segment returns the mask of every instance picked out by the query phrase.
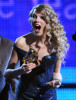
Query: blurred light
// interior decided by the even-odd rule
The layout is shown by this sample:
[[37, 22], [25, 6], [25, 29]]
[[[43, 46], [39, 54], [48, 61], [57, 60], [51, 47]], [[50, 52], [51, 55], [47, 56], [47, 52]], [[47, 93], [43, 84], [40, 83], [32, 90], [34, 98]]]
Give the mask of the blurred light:
[[76, 100], [76, 89], [69, 89], [71, 88], [67, 89], [63, 88], [65, 89], [57, 89], [57, 100]]
[[[72, 4], [68, 6], [67, 6], [64, 11], [64, 13], [66, 17], [66, 18], [71, 19], [76, 19], [76, 9], [75, 11], [76, 7], [76, 4]], [[70, 12], [73, 11], [72, 13]]]
[[70, 83], [74, 84], [72, 83], [76, 83], [76, 68], [74, 67], [62, 67], [61, 70], [61, 72], [63, 79], [62, 83], [66, 83], [66, 84]]

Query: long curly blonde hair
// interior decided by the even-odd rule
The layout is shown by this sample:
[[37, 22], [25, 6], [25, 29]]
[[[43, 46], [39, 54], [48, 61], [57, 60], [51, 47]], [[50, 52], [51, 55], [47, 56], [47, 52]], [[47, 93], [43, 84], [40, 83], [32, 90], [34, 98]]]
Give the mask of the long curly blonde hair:
[[69, 47], [69, 44], [67, 42], [67, 37], [65, 36], [66, 34], [65, 30], [64, 32], [64, 28], [60, 23], [60, 22], [57, 17], [57, 15], [54, 11], [53, 8], [46, 4], [40, 4], [34, 7], [33, 8], [30, 12], [30, 22], [32, 22], [32, 19], [33, 15], [35, 12], [40, 13], [43, 15], [46, 22], [46, 27], [47, 33], [46, 33], [49, 38], [48, 41], [53, 48], [55, 51], [56, 49], [57, 55], [57, 56], [63, 63], [64, 61], [64, 59], [66, 54]]

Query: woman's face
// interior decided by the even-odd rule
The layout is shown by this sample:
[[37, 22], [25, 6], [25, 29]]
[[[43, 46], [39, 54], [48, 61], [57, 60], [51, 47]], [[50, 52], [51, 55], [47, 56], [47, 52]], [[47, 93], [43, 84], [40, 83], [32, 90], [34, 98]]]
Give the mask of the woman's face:
[[36, 13], [36, 11], [33, 15], [32, 25], [36, 34], [36, 35], [40, 36], [43, 35], [43, 34], [45, 31], [46, 22], [43, 15], [40, 13]]

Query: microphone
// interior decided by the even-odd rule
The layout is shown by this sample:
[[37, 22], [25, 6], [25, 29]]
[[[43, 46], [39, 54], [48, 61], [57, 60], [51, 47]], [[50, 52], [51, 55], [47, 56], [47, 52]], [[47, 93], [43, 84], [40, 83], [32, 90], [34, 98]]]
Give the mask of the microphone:
[[75, 30], [75, 34], [72, 35], [72, 38], [75, 42], [76, 40], [76, 32]]

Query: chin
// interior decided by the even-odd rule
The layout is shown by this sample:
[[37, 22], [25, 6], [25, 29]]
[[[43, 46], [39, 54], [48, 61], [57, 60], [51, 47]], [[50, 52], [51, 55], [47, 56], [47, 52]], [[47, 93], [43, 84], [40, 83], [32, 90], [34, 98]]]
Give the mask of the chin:
[[40, 33], [35, 33], [35, 35], [41, 37], [43, 35]]

